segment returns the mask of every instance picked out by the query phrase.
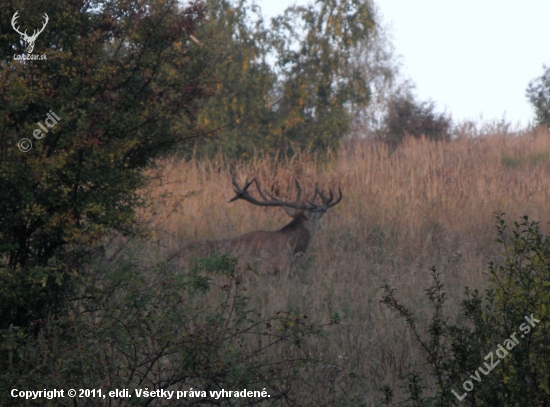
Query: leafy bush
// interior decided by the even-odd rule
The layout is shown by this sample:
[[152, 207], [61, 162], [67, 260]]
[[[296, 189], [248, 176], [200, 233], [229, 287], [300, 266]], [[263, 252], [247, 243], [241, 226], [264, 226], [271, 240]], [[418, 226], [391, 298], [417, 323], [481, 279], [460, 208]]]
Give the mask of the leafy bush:
[[[388, 387], [382, 388], [385, 398], [381, 405], [438, 406], [464, 405], [475, 406], [547, 406], [550, 401], [550, 298], [548, 294], [550, 286], [550, 237], [540, 233], [538, 222], [530, 222], [526, 216], [510, 230], [501, 214], [497, 216], [498, 243], [503, 246], [502, 257], [499, 263], [491, 262], [488, 269], [492, 288], [486, 290], [484, 294], [466, 287], [465, 293], [466, 297], [462, 304], [462, 312], [468, 323], [462, 326], [450, 324], [443, 307], [446, 300], [440, 275], [432, 268], [434, 284], [425, 291], [434, 311], [425, 336], [418, 327], [414, 313], [396, 299], [395, 291], [386, 285], [386, 294], [381, 302], [406, 321], [424, 352], [430, 371], [428, 380], [423, 381], [418, 372], [411, 372], [405, 392], [409, 396], [399, 404], [393, 403], [393, 391]], [[423, 395], [427, 387], [426, 382], [436, 383], [429, 396]]]
[[433, 102], [421, 102], [415, 101], [411, 96], [397, 96], [388, 102], [387, 114], [384, 120], [383, 128], [378, 133], [378, 138], [383, 141], [387, 142], [390, 146], [395, 147], [407, 136], [411, 136], [416, 138], [425, 137], [433, 140], [444, 141], [450, 139], [451, 123], [451, 118], [442, 113], [436, 113]]
[[528, 98], [535, 110], [537, 122], [541, 125], [546, 125], [550, 130], [550, 67], [544, 66], [545, 71], [542, 76], [535, 79], [530, 82], [526, 92]]
[[[99, 264], [79, 276], [80, 290], [67, 308], [67, 314], [38, 321], [28, 331], [18, 328], [3, 331], [0, 365], [0, 405], [27, 405], [24, 399], [10, 397], [11, 389], [28, 390], [55, 389], [102, 389], [102, 395], [113, 389], [129, 389], [134, 397], [120, 400], [126, 405], [150, 405], [151, 399], [135, 397], [134, 389], [189, 391], [194, 388], [196, 396], [181, 398], [178, 405], [234, 405], [239, 400], [247, 405], [258, 405], [265, 401], [296, 404], [305, 402], [297, 394], [307, 383], [303, 377], [303, 369], [315, 362], [310, 347], [315, 338], [323, 338], [325, 327], [313, 324], [307, 315], [295, 315], [287, 311], [268, 316], [259, 315], [248, 306], [247, 289], [243, 284], [243, 272], [239, 272], [235, 258], [213, 256], [197, 262], [188, 274], [175, 273], [162, 264], [151, 270], [140, 270], [130, 257], [110, 265]], [[238, 390], [265, 391], [270, 397], [213, 399], [209, 392], [223, 390]], [[51, 401], [49, 405], [65, 405], [94, 406], [105, 405], [105, 399], [92, 397], [72, 399], [68, 397]], [[160, 398], [152, 403], [165, 406], [168, 400]], [[37, 399], [39, 405], [48, 405], [46, 399]]]
[[[14, 61], [13, 54], [21, 49], [19, 36], [11, 29], [0, 37], [0, 123], [3, 133], [0, 149], [0, 312], [0, 328], [28, 325], [35, 319], [62, 312], [64, 297], [71, 289], [71, 282], [78, 263], [96, 247], [99, 239], [110, 229], [136, 234], [135, 209], [143, 203], [143, 199], [136, 191], [144, 186], [147, 178], [143, 170], [152, 166], [157, 158], [172, 154], [176, 145], [195, 135], [192, 125], [181, 131], [174, 130], [175, 123], [188, 122], [198, 102], [208, 96], [207, 76], [210, 71], [208, 50], [193, 43], [190, 36], [205, 21], [204, 3], [191, 3], [181, 9], [175, 0], [77, 2], [61, 0], [48, 12], [50, 21], [39, 44], [48, 60]], [[22, 17], [32, 16], [42, 17], [30, 2], [0, 2], [0, 20], [6, 28], [16, 9]], [[32, 136], [50, 109], [60, 118], [59, 122], [37, 141]], [[32, 149], [20, 152], [18, 140], [33, 139]]]

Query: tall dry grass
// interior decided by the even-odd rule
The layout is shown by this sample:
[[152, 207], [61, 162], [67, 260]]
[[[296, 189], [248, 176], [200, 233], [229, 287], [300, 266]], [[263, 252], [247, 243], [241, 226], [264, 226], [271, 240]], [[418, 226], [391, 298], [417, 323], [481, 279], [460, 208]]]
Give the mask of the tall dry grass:
[[[541, 130], [519, 138], [499, 135], [441, 143], [410, 139], [392, 153], [382, 144], [361, 140], [348, 141], [337, 154], [322, 162], [308, 155], [299, 155], [281, 165], [267, 158], [257, 158], [253, 163], [236, 163], [235, 170], [239, 178], [258, 176], [262, 185], [283, 197], [292, 197], [294, 176], [300, 181], [304, 189], [312, 191], [316, 181], [321, 186], [342, 187], [344, 200], [325, 215], [323, 228], [316, 236], [306, 255], [286, 274], [276, 277], [258, 276], [251, 291], [253, 304], [265, 313], [280, 309], [299, 310], [320, 319], [337, 310], [343, 321], [326, 342], [323, 357], [344, 368], [335, 379], [345, 382], [350, 377], [361, 377], [361, 387], [353, 390], [363, 394], [372, 402], [377, 389], [402, 378], [407, 369], [418, 363], [419, 355], [401, 321], [396, 321], [379, 303], [382, 285], [389, 284], [397, 288], [401, 299], [418, 309], [420, 319], [428, 317], [428, 308], [423, 298], [423, 289], [431, 282], [429, 268], [434, 265], [442, 272], [449, 295], [449, 312], [460, 320], [460, 303], [464, 286], [483, 288], [487, 282], [484, 273], [488, 261], [497, 257], [499, 249], [494, 242], [494, 212], [506, 212], [511, 221], [525, 214], [544, 223], [550, 221], [550, 133]], [[163, 162], [163, 184], [150, 188], [146, 193], [158, 204], [154, 224], [167, 253], [171, 253], [193, 239], [230, 237], [258, 229], [274, 230], [283, 226], [289, 219], [281, 209], [256, 207], [243, 201], [227, 204], [233, 195], [230, 172], [221, 159], [208, 162]]]

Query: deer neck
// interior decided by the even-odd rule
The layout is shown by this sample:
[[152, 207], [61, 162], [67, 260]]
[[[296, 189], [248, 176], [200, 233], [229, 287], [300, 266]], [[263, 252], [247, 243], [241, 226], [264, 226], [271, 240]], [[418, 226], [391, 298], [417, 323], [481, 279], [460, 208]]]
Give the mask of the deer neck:
[[279, 230], [278, 232], [288, 236], [288, 241], [293, 251], [293, 255], [300, 253], [304, 253], [307, 249], [309, 243], [315, 232], [304, 215], [300, 213], [293, 218], [291, 222]]

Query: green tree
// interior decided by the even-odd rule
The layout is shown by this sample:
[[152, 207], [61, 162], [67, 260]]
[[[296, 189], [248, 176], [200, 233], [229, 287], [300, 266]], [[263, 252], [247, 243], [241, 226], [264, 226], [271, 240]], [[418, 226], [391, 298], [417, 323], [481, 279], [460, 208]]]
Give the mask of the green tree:
[[[276, 77], [266, 60], [268, 52], [267, 33], [257, 7], [242, 0], [234, 4], [224, 0], [210, 0], [207, 4], [209, 24], [203, 26], [197, 35], [204, 47], [214, 50], [216, 56], [215, 63], [215, 70], [212, 81], [217, 91], [215, 97], [210, 98], [201, 108], [197, 115], [196, 121], [207, 136], [197, 140], [197, 151], [200, 156], [212, 157], [221, 150], [230, 156], [251, 156], [255, 149], [273, 150], [276, 146], [272, 143], [268, 133], [277, 120], [276, 113], [270, 107], [268, 96], [275, 83]], [[190, 151], [185, 151], [186, 155], [190, 155]]]
[[277, 58], [276, 66], [278, 70], [280, 81], [276, 92], [282, 97], [278, 109], [283, 115], [280, 131], [281, 144], [290, 144], [322, 150], [337, 147], [341, 138], [349, 134], [352, 117], [352, 113], [369, 102], [370, 91], [369, 85], [359, 67], [352, 63], [356, 47], [363, 45], [375, 29], [372, 6], [369, 1], [349, 0], [339, 0], [323, 1], [319, 0], [307, 6], [296, 6], [288, 8], [283, 15], [273, 20], [273, 42]]
[[536, 119], [538, 124], [547, 126], [550, 130], [550, 67], [543, 66], [545, 71], [542, 76], [535, 79], [530, 82], [526, 92], [529, 100], [535, 109]]
[[219, 0], [209, 2], [210, 24], [204, 26], [199, 38], [220, 57], [216, 67], [216, 78], [219, 94], [206, 103], [198, 118], [206, 132], [217, 130], [210, 145], [200, 141], [199, 152], [211, 156], [220, 150], [231, 156], [250, 156], [257, 150], [290, 153], [295, 148], [322, 151], [337, 147], [341, 138], [349, 134], [354, 111], [369, 103], [369, 84], [358, 65], [350, 63], [355, 52], [376, 29], [370, 2], [350, 0], [320, 1], [305, 7], [290, 7], [279, 17], [272, 19], [270, 29], [266, 28], [257, 8], [243, 0], [235, 4]]
[[[80, 3], [63, 0], [49, 8], [47, 3], [7, 2], [0, 3], [0, 25], [8, 28], [15, 12], [19, 11], [19, 23], [27, 27], [40, 27], [44, 11], [49, 15], [48, 25], [37, 41], [34, 52], [46, 54], [47, 61], [15, 61], [13, 55], [22, 51], [18, 34], [12, 30], [0, 36], [0, 237], [0, 328], [27, 324], [34, 319], [58, 313], [69, 290], [72, 276], [78, 272], [77, 264], [94, 248], [102, 235], [111, 228], [135, 234], [134, 209], [143, 202], [136, 190], [144, 185], [143, 169], [153, 165], [154, 159], [170, 153], [182, 141], [195, 135], [189, 127], [185, 132], [175, 128], [175, 122], [186, 120], [197, 107], [197, 101], [209, 94], [204, 82], [210, 69], [208, 50], [195, 44], [190, 37], [204, 19], [204, 5], [195, 2], [180, 10], [175, 0], [105, 0]], [[43, 123], [50, 110], [61, 119], [42, 139], [33, 138], [39, 122]], [[32, 148], [25, 152], [19, 150], [29, 144], [17, 142], [23, 138], [32, 139]]]

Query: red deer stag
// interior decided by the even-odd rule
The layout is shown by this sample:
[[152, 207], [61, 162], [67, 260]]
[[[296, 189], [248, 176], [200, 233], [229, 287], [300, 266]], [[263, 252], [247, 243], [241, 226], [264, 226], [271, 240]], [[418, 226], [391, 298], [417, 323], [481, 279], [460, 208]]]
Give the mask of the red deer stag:
[[[321, 227], [321, 218], [328, 209], [338, 204], [342, 198], [342, 192], [338, 187], [339, 197], [334, 201], [333, 191], [329, 189], [329, 197], [325, 196], [317, 186], [311, 200], [301, 203], [302, 193], [299, 183], [295, 180], [297, 195], [295, 202], [286, 202], [262, 190], [255, 178], [250, 181], [246, 181], [242, 189], [233, 177], [236, 196], [232, 198], [229, 203], [241, 199], [258, 206], [275, 207], [282, 207], [292, 219], [287, 225], [276, 231], [253, 231], [234, 238], [217, 240], [205, 240], [193, 242], [188, 245], [179, 253], [179, 258], [183, 252], [200, 257], [204, 257], [212, 253], [237, 255], [247, 259], [262, 262], [262, 268], [267, 264], [269, 268], [276, 272], [293, 256], [302, 256], [307, 249], [312, 238]], [[261, 200], [254, 198], [248, 189], [254, 182]], [[314, 202], [318, 195], [321, 201], [320, 205]]]

